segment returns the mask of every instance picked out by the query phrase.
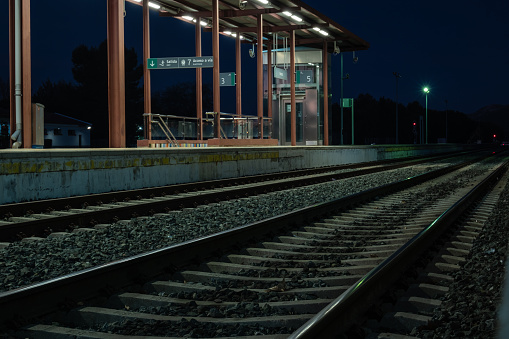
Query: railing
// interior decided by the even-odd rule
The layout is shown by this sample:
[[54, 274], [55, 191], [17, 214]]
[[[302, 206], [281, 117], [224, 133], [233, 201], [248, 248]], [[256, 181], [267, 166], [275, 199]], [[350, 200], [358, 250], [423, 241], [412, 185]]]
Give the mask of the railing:
[[[145, 132], [148, 128], [147, 124], [150, 123], [151, 133], [150, 140], [166, 140], [174, 146], [178, 146], [178, 140], [204, 140], [217, 138], [217, 134], [215, 126], [216, 116], [216, 112], [206, 112], [205, 117], [201, 119], [202, 127], [202, 137], [200, 138], [198, 129], [200, 122], [198, 118], [173, 115], [165, 115], [149, 113], [144, 113]], [[262, 122], [264, 138], [272, 138], [272, 119], [264, 117], [262, 120], [255, 116], [240, 115], [220, 112], [220, 138], [225, 139], [251, 139], [259, 137], [260, 125], [260, 119]]]

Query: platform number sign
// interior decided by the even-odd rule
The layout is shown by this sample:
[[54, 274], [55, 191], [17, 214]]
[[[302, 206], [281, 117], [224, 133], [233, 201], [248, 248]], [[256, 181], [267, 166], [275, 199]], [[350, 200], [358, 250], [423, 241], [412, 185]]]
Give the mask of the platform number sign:
[[314, 72], [311, 70], [302, 70], [296, 72], [296, 83], [303, 84], [310, 84], [315, 82], [314, 79]]
[[230, 72], [226, 73], [220, 73], [220, 86], [235, 86], [235, 73], [233, 72]]

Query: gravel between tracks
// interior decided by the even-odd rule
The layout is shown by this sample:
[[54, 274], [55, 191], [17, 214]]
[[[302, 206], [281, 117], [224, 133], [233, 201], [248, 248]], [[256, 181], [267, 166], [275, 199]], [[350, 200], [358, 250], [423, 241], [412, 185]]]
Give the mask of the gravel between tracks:
[[449, 292], [441, 298], [442, 302], [441, 306], [435, 309], [432, 321], [425, 328], [415, 329], [412, 335], [425, 339], [460, 338], [496, 338], [496, 325], [497, 311], [500, 307], [504, 280], [509, 234], [509, 183], [507, 183], [493, 212], [483, 228], [481, 233], [475, 241], [466, 262], [461, 265], [461, 269], [453, 274], [454, 282], [449, 285]]
[[132, 219], [129, 225], [116, 223], [104, 229], [93, 232], [70, 233], [63, 237], [51, 237], [40, 241], [12, 243], [0, 251], [0, 292], [39, 282], [98, 265], [207, 235], [230, 229], [317, 203], [323, 202], [342, 197], [371, 188], [420, 174], [430, 170], [431, 166], [418, 169], [407, 168], [330, 182], [236, 200], [200, 206], [195, 209], [169, 212], [167, 216]]

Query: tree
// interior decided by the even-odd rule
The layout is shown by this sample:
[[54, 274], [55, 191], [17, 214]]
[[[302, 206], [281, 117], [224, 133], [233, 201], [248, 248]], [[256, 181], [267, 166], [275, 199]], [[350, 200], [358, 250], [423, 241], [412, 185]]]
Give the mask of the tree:
[[75, 106], [76, 102], [77, 91], [75, 86], [71, 82], [67, 82], [62, 80], [57, 83], [53, 83], [48, 79], [42, 83], [32, 97], [32, 102], [37, 103], [42, 103], [45, 107], [45, 111], [61, 113], [66, 115], [73, 111], [73, 106]]
[[[166, 115], [173, 115], [187, 117], [196, 117], [196, 87], [194, 82], [187, 82], [183, 83], [180, 83], [167, 88], [163, 91], [153, 94], [152, 107], [153, 112]], [[213, 103], [211, 86], [204, 83], [202, 95], [203, 108], [204, 112], [213, 110]]]
[[[105, 40], [97, 47], [78, 46], [72, 53], [73, 68], [72, 73], [77, 84], [77, 101], [73, 116], [93, 124], [92, 133], [93, 146], [108, 147], [108, 76], [107, 53], [107, 44]], [[135, 144], [135, 137], [138, 126], [143, 124], [142, 90], [139, 86], [139, 82], [142, 75], [142, 65], [138, 63], [137, 55], [133, 48], [129, 49], [125, 48], [125, 105], [127, 145]]]
[[5, 83], [1, 77], [0, 79], [0, 107], [2, 108], [9, 109], [10, 102], [9, 93], [9, 86], [6, 82]]

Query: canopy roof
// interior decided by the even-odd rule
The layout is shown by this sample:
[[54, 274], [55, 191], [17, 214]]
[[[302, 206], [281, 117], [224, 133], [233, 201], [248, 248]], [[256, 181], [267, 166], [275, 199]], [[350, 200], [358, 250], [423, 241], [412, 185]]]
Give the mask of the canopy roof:
[[[225, 35], [238, 34], [247, 42], [257, 42], [257, 18], [259, 14], [263, 14], [263, 29], [265, 37], [271, 40], [270, 35], [280, 38], [289, 36], [288, 31], [295, 30], [296, 46], [305, 46], [323, 49], [323, 40], [331, 42], [328, 46], [328, 53], [339, 52], [334, 50], [335, 46], [342, 51], [348, 51], [365, 50], [369, 48], [369, 43], [360, 38], [315, 9], [299, 0], [220, 0], [219, 5], [219, 17], [220, 33]], [[208, 0], [151, 0], [152, 5], [161, 6], [158, 9], [161, 16], [175, 17], [182, 20], [191, 22], [199, 17], [205, 30], [211, 30], [212, 24], [212, 1]], [[141, 0], [127, 0], [133, 3], [141, 4]]]

